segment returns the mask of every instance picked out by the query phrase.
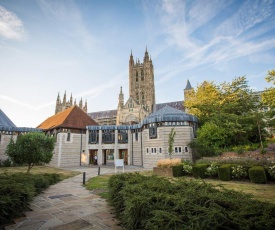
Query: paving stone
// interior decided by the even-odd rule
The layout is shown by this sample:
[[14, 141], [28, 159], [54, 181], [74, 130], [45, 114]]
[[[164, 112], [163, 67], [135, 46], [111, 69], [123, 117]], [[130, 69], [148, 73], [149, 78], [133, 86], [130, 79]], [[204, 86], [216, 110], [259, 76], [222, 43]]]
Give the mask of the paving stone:
[[63, 229], [70, 230], [82, 229], [83, 228], [92, 226], [91, 224], [84, 220], [76, 220], [74, 221], [69, 223], [63, 224], [59, 226], [51, 228], [49, 229], [54, 230], [65, 230]]
[[28, 220], [30, 221], [26, 221], [21, 225], [17, 228], [15, 229], [22, 230], [36, 230], [40, 228], [45, 222], [46, 221], [34, 220]]

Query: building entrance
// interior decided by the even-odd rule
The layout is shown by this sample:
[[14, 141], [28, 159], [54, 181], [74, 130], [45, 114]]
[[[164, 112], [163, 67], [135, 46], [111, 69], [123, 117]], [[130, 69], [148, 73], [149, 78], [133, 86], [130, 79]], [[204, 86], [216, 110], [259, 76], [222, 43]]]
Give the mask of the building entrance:
[[89, 164], [94, 165], [98, 164], [97, 163], [98, 155], [98, 150], [89, 150]]
[[124, 159], [124, 165], [128, 165], [128, 150], [126, 149], [119, 149], [119, 159]]
[[102, 164], [107, 165], [114, 165], [114, 149], [103, 149]]

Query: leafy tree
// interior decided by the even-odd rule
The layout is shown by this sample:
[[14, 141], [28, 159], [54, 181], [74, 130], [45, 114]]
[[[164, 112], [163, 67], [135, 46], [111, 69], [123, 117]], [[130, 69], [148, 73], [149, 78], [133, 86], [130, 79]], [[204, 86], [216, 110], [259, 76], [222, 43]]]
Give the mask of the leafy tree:
[[189, 112], [197, 116], [200, 121], [200, 128], [197, 133], [197, 138], [199, 145], [196, 142], [195, 146], [200, 146], [203, 150], [207, 145], [215, 153], [219, 152], [223, 148], [238, 145], [247, 144], [251, 142], [258, 142], [265, 137], [263, 130], [265, 127], [264, 119], [259, 113], [260, 105], [258, 95], [252, 92], [248, 85], [247, 81], [245, 77], [238, 77], [229, 83], [225, 82], [220, 84], [216, 84], [212, 82], [205, 82], [198, 86], [197, 90], [192, 92], [185, 104]]
[[172, 128], [169, 134], [169, 137], [168, 142], [169, 146], [168, 150], [170, 158], [170, 160], [173, 152], [173, 150], [174, 138], [176, 134], [176, 131], [175, 133], [174, 128]]
[[12, 138], [6, 149], [6, 153], [13, 162], [17, 164], [27, 164], [28, 168], [27, 173], [29, 173], [30, 169], [36, 164], [49, 163], [53, 155], [54, 145], [54, 138], [47, 136], [42, 133], [28, 133], [24, 135], [19, 135], [17, 140], [15, 143]]

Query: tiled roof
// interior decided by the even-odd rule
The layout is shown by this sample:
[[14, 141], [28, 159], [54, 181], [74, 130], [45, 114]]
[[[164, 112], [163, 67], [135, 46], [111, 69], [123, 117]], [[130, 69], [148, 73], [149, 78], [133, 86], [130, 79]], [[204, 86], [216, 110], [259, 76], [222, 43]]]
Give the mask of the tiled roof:
[[175, 102], [160, 103], [159, 103], [155, 105], [155, 110], [153, 111], [157, 111], [161, 109], [167, 105], [173, 108], [175, 108], [182, 111], [185, 111], [183, 104], [183, 101], [173, 101]]
[[98, 119], [109, 118], [113, 118], [117, 116], [117, 110], [106, 110], [108, 111], [103, 111], [88, 113], [89, 116], [93, 119]]
[[[107, 111], [92, 112], [87, 114], [93, 119], [102, 119], [115, 118], [117, 115], [117, 110], [105, 110]], [[184, 111], [183, 101], [174, 101], [176, 102], [160, 103], [155, 105], [155, 110], [153, 111], [157, 111], [159, 110], [167, 105], [168, 105], [174, 108]]]
[[7, 116], [0, 108], [0, 127], [11, 128], [15, 128], [16, 126]]
[[77, 106], [74, 106], [69, 108], [50, 117], [40, 124], [37, 128], [48, 130], [58, 128], [62, 128], [81, 129], [86, 129], [86, 126], [97, 125], [99, 125], [82, 110]]

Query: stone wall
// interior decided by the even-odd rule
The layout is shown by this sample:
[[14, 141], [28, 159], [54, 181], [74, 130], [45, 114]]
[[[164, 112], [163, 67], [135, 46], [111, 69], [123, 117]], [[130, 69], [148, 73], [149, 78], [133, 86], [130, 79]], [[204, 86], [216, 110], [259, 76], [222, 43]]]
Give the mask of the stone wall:
[[0, 142], [0, 160], [3, 161], [7, 159], [8, 158], [6, 154], [5, 156], [5, 153], [7, 146], [9, 143], [12, 137], [16, 142], [17, 136], [18, 135], [12, 135], [0, 134], [1, 135]]

